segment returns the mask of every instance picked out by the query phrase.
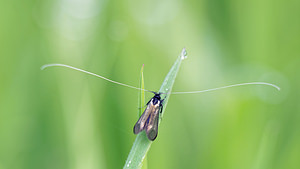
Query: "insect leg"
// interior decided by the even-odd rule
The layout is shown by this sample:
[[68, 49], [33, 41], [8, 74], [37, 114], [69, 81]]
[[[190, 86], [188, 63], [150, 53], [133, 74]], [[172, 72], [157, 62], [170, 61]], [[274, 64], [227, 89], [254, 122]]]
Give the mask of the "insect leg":
[[160, 109], [159, 113], [162, 113], [163, 107], [162, 103], [161, 105], [160, 103]]

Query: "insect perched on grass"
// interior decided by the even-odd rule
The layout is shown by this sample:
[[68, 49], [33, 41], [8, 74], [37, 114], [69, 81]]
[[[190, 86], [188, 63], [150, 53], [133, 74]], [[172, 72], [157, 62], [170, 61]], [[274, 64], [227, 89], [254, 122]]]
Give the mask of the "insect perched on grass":
[[[182, 94], [199, 93], [217, 90], [236, 86], [249, 85], [266, 85], [271, 86], [279, 90], [281, 89], [277, 86], [269, 83], [261, 82], [253, 82], [237, 84], [210, 89], [198, 91], [182, 92], [159, 93], [129, 85], [115, 81], [109, 79], [105, 77], [89, 72], [78, 68], [63, 64], [48, 64], [41, 67], [42, 70], [48, 67], [58, 66], [63, 67], [65, 67], [79, 71], [101, 78], [112, 83], [113, 83], [131, 88], [145, 91], [150, 92], [155, 94], [148, 102], [143, 114], [140, 116], [133, 129], [134, 134], [137, 134], [145, 130], [147, 136], [149, 140], [153, 141], [156, 139], [158, 132], [158, 126], [160, 114], [162, 113], [164, 101], [168, 94]], [[162, 100], [161, 96], [163, 93], [165, 96]]]
[[163, 104], [164, 99], [163, 98], [162, 100], [160, 95], [163, 93], [159, 93], [153, 92], [155, 95], [150, 100], [147, 104], [147, 106], [144, 112], [134, 126], [133, 130], [134, 134], [137, 134], [144, 130], [145, 130], [147, 136], [149, 140], [153, 141], [156, 139], [158, 132], [158, 126], [159, 116], [163, 109]]

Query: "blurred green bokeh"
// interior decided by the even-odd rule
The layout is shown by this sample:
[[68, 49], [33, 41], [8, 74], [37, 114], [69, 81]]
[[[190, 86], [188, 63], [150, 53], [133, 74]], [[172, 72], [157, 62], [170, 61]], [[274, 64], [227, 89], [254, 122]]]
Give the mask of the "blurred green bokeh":
[[[220, 0], [186, 1], [172, 0], [158, 1], [140, 1], [136, 0], [122, 1], [73, 0], [55, 1], [43, 0], [9, 1], [5, 0], [0, 2], [0, 149], [0, 169], [83, 169], [122, 168], [135, 138], [132, 129], [137, 119], [137, 101], [138, 91], [118, 86], [89, 75], [64, 68], [51, 68], [41, 71], [40, 66], [49, 63], [64, 63], [100, 74], [111, 79], [138, 87], [140, 67], [144, 64], [145, 88], [152, 90], [158, 90], [166, 74], [183, 47], [187, 47], [188, 57], [183, 63], [172, 91], [186, 91], [207, 89], [240, 82], [261, 81], [275, 83], [283, 89], [279, 92], [267, 86], [247, 86], [200, 94], [175, 95], [171, 97], [159, 130], [159, 134], [148, 154], [148, 168], [259, 169], [300, 169], [300, 106], [299, 102], [300, 46], [300, 1], [273, 1], [269, 0], [257, 1], [228, 1]], [[153, 94], [147, 94], [145, 98], [150, 99]]]

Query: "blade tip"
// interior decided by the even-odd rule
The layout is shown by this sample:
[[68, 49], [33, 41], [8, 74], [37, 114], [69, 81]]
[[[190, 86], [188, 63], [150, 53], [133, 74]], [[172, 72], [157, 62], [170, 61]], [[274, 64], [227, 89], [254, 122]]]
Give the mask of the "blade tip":
[[180, 56], [182, 60], [186, 59], [187, 57], [187, 52], [185, 46], [182, 50], [181, 55]]

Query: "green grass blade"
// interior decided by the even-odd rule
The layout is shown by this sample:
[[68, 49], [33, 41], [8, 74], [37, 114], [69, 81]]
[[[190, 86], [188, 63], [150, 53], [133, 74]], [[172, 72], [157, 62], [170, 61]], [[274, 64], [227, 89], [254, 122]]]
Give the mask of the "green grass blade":
[[[146, 103], [145, 102], [145, 93], [144, 88], [145, 90], [144, 85], [144, 78], [143, 74], [144, 64], [141, 69], [140, 75], [140, 79], [139, 88], [144, 89], [139, 91], [138, 102], [138, 118], [142, 115], [143, 111], [143, 108], [141, 107], [144, 107]], [[145, 157], [143, 163], [142, 169], [147, 169], [147, 157]]]
[[[148, 140], [146, 135], [145, 132], [140, 132], [137, 136], [134, 142], [125, 164], [123, 168], [141, 168], [142, 164], [143, 161], [152, 143], [153, 142]], [[180, 65], [183, 59], [185, 59], [187, 55], [185, 49], [183, 49], [180, 56], [178, 58], [173, 65], [164, 80], [159, 91], [163, 93], [170, 93], [172, 89], [176, 76], [179, 70]], [[164, 102], [163, 103], [164, 108], [160, 118], [161, 118], [166, 108], [167, 103], [169, 98], [169, 95], [167, 94], [167, 97], [166, 97]], [[166, 95], [166, 94], [163, 94], [162, 97], [163, 99]]]
[[146, 106], [145, 105], [145, 98], [144, 83], [144, 79], [143, 72], [144, 64], [141, 69], [140, 75], [140, 79], [139, 88], [144, 89], [139, 91], [138, 102], [138, 115], [141, 116], [142, 114], [142, 107]]

